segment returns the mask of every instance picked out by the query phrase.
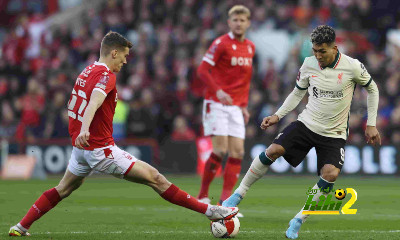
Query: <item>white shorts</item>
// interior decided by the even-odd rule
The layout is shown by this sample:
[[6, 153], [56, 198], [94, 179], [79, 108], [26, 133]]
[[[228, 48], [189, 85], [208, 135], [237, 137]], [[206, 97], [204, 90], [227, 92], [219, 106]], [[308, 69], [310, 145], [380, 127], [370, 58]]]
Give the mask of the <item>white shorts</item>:
[[230, 106], [224, 105], [218, 102], [215, 102], [211, 100], [204, 100], [203, 109], [203, 121], [204, 135], [207, 136], [213, 135], [220, 136], [231, 136], [243, 139], [245, 139], [245, 126], [243, 114], [241, 108], [238, 106]]
[[125, 151], [114, 145], [102, 148], [98, 148], [93, 150], [84, 150], [73, 147], [71, 157], [69, 161], [68, 170], [75, 175], [84, 177], [88, 176], [91, 172], [93, 170], [113, 175], [117, 177], [123, 178], [125, 174], [131, 169], [137, 160], [136, 158]]

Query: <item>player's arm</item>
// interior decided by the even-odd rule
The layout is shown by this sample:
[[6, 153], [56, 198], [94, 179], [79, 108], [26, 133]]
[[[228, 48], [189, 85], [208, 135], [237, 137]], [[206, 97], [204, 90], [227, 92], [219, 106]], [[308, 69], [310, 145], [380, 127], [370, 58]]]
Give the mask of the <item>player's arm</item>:
[[266, 117], [263, 120], [260, 127], [264, 130], [271, 126], [275, 124], [295, 108], [296, 108], [305, 95], [309, 86], [309, 77], [306, 70], [306, 66], [307, 57], [297, 75], [296, 84], [294, 89], [285, 100], [283, 104], [274, 115]]
[[282, 118], [290, 112], [295, 108], [296, 108], [305, 95], [307, 91], [306, 89], [300, 89], [297, 85], [294, 89], [285, 100], [283, 104], [274, 115], [264, 118], [261, 124], [261, 129], [265, 130], [266, 129], [270, 126], [271, 126], [277, 123]]
[[211, 64], [205, 61], [202, 61], [202, 62], [198, 68], [197, 73], [199, 78], [206, 83], [206, 85], [212, 89], [216, 94], [217, 98], [221, 101], [222, 104], [228, 105], [232, 105], [232, 98], [225, 92], [222, 89], [213, 79], [211, 74], [213, 67]]
[[359, 84], [365, 88], [368, 93], [367, 100], [367, 112], [368, 116], [367, 125], [365, 132], [366, 139], [368, 144], [376, 145], [377, 144], [381, 145], [381, 140], [379, 132], [376, 127], [376, 122], [379, 100], [379, 91], [377, 86], [363, 64], [357, 60], [354, 60], [354, 66], [355, 82]]
[[379, 91], [377, 86], [375, 82], [371, 79], [371, 80], [370, 84], [366, 87], [365, 88], [368, 93], [367, 100], [367, 109], [368, 115], [367, 126], [365, 131], [365, 135], [367, 139], [367, 143], [370, 144], [375, 145], [377, 144], [381, 145], [381, 140], [379, 132], [376, 127], [376, 121], [378, 108], [379, 100]]
[[224, 53], [225, 51], [223, 44], [220, 38], [217, 38], [211, 45], [204, 56], [200, 65], [197, 72], [199, 78], [214, 92], [215, 92], [217, 97], [222, 104], [228, 105], [232, 105], [233, 102], [231, 97], [225, 92], [222, 89], [215, 81], [212, 77], [211, 73], [214, 67]]
[[81, 149], [83, 149], [83, 147], [89, 147], [89, 143], [88, 142], [90, 134], [89, 132], [89, 128], [92, 121], [97, 110], [102, 104], [104, 101], [106, 97], [106, 95], [100, 91], [96, 91], [96, 88], [92, 93], [90, 99], [90, 100], [86, 109], [83, 116], [81, 129], [80, 133], [76, 139], [75, 142], [75, 146]]

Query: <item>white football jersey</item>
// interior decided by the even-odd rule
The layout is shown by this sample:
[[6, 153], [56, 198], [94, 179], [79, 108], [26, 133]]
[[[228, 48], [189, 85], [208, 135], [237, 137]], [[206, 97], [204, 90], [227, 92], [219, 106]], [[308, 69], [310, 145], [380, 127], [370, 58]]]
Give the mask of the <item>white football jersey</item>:
[[356, 84], [366, 87], [372, 82], [372, 78], [362, 63], [342, 53], [338, 52], [334, 62], [329, 66], [322, 68], [319, 64], [315, 56], [307, 57], [299, 71], [296, 83], [297, 88], [303, 90], [307, 89], [309, 94], [308, 103], [302, 113], [298, 116], [298, 120], [305, 124], [311, 130], [316, 133], [327, 137], [347, 139], [349, 128], [350, 107]]

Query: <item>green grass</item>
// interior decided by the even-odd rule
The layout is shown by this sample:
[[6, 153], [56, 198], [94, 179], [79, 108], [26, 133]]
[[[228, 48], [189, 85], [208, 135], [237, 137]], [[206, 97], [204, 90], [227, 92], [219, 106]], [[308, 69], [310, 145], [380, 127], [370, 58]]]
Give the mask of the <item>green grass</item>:
[[[83, 186], [32, 226], [30, 230], [32, 236], [28, 239], [193, 239], [214, 239], [209, 230], [209, 221], [202, 215], [168, 203], [162, 199], [148, 187], [123, 181], [113, 178], [92, 178], [87, 179]], [[356, 215], [311, 216], [301, 229], [299, 239], [400, 239], [400, 197], [399, 178], [389, 177], [345, 177], [341, 176], [336, 183], [335, 188], [355, 188], [359, 198], [352, 208], [359, 209]], [[253, 186], [240, 206], [245, 218], [241, 218], [241, 230], [235, 239], [283, 239], [289, 221], [301, 208], [306, 198], [305, 191], [319, 179], [309, 176], [266, 176]], [[7, 234], [10, 226], [18, 222], [41, 193], [57, 184], [58, 178], [42, 181], [38, 180], [24, 181], [0, 181], [0, 239], [8, 239]], [[192, 176], [167, 176], [171, 182], [195, 196], [199, 188], [200, 178]], [[222, 185], [221, 179], [215, 179], [210, 190], [210, 196], [214, 197], [214, 203], [218, 199]]]

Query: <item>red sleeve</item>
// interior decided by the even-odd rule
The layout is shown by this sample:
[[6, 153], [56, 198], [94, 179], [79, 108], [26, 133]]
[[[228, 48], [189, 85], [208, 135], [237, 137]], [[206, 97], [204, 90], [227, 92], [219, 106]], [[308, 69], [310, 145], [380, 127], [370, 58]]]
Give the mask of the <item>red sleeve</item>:
[[202, 60], [209, 63], [210, 65], [215, 66], [216, 62], [217, 62], [224, 51], [224, 48], [220, 38], [217, 38], [212, 44], [207, 51]]
[[98, 90], [107, 96], [108, 93], [115, 88], [116, 80], [116, 78], [114, 74], [103, 75], [103, 74], [97, 79], [99, 79], [93, 90]]
[[204, 61], [203, 60], [197, 70], [197, 74], [200, 79], [206, 83], [207, 87], [209, 87], [215, 92], [221, 89], [222, 88], [218, 85], [216, 83], [213, 79], [211, 73], [213, 66], [208, 63]]

